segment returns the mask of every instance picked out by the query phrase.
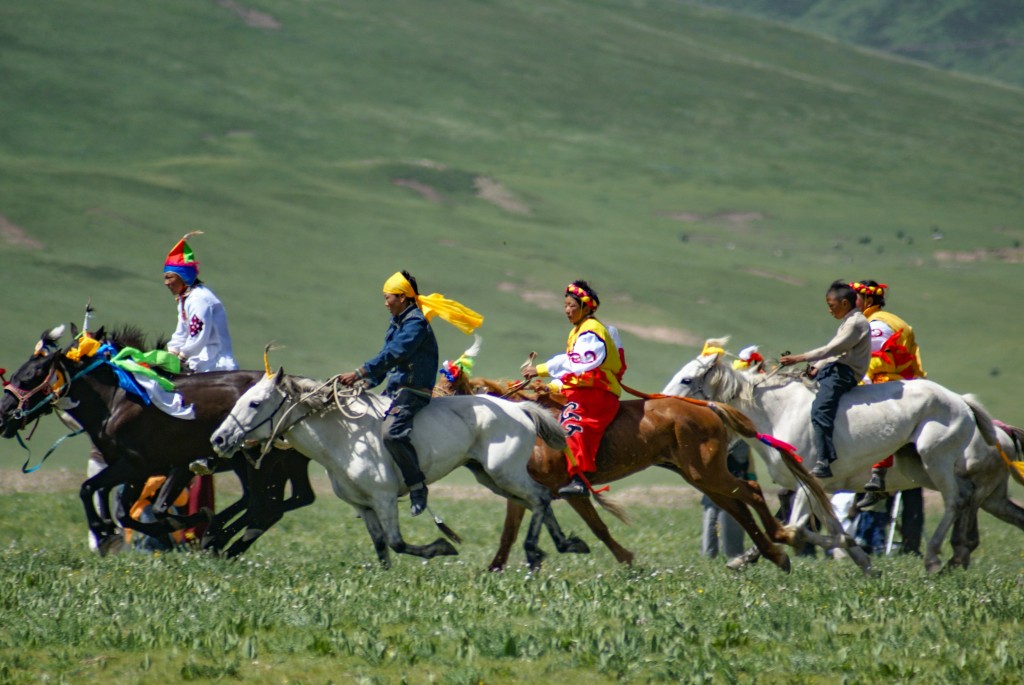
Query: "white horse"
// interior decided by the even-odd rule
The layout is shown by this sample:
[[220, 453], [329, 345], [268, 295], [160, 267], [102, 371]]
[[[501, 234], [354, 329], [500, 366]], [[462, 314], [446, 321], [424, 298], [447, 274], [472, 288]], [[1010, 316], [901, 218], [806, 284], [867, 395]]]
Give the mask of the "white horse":
[[[388, 549], [425, 558], [458, 553], [444, 537], [426, 545], [412, 545], [403, 541], [398, 522], [397, 499], [409, 491], [383, 443], [380, 426], [390, 402], [387, 398], [358, 389], [343, 396], [334, 384], [288, 376], [281, 370], [275, 375], [267, 375], [241, 396], [227, 418], [210, 437], [216, 453], [228, 457], [246, 441], [282, 438], [301, 453], [325, 467], [336, 495], [353, 506], [364, 521], [382, 565], [389, 566]], [[546, 411], [534, 403], [517, 403], [486, 396], [437, 397], [415, 416], [412, 440], [428, 483], [436, 481], [460, 466], [467, 466], [483, 486], [534, 511], [524, 548], [531, 568], [538, 568], [544, 555], [537, 545], [541, 526], [546, 524], [560, 552], [588, 553], [588, 548], [580, 539], [563, 535], [551, 511], [551, 492], [528, 476], [527, 467], [537, 437], [554, 448], [565, 448], [565, 436], [560, 424]], [[442, 531], [458, 543], [460, 539], [435, 519]]]
[[[1007, 473], [999, 455], [1000, 441], [1010, 444], [1005, 435], [999, 436], [987, 412], [973, 398], [961, 396], [935, 383], [924, 379], [856, 387], [842, 397], [834, 434], [838, 460], [831, 465], [834, 477], [821, 481], [829, 491], [862, 491], [869, 467], [892, 453], [897, 457], [886, 483], [894, 490], [924, 486], [942, 493], [945, 512], [926, 548], [925, 565], [930, 572], [941, 568], [938, 552], [952, 526], [954, 553], [948, 565], [967, 567], [971, 551], [977, 546], [976, 516], [979, 505], [1001, 519], [1024, 529], [1024, 511], [1007, 498]], [[686, 364], [668, 384], [663, 392], [730, 403], [751, 417], [758, 429], [794, 445], [799, 453], [812, 460], [817, 458], [813, 448], [810, 406], [814, 398], [813, 389], [791, 377], [753, 376], [734, 370], [719, 354], [703, 355]], [[763, 458], [773, 479], [785, 488], [797, 487], [792, 477], [779, 461], [776, 453], [753, 444]], [[806, 516], [805, 497], [798, 491], [791, 522]], [[726, 340], [708, 340], [710, 346], [723, 346]]]

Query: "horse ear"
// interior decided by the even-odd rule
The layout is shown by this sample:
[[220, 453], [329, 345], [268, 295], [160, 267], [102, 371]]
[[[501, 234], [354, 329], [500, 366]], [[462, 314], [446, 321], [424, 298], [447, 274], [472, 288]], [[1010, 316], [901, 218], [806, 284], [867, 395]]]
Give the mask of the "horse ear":
[[274, 385], [279, 386], [284, 377], [284, 370], [281, 366], [274, 376]]
[[77, 338], [79, 331], [77, 326], [74, 322], [70, 322], [70, 327], [71, 335], [73, 338]]
[[54, 328], [43, 332], [42, 339], [51, 343], [54, 343], [61, 338], [65, 330], [65, 326], [62, 323]]
[[94, 339], [102, 341], [106, 335], [105, 330], [105, 326], [101, 326], [99, 330], [94, 334]]

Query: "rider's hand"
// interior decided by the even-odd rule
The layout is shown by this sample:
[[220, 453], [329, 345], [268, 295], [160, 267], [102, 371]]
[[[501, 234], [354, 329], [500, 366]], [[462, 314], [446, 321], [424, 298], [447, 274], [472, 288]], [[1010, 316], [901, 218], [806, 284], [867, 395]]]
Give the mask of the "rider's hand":
[[788, 366], [802, 362], [807, 360], [801, 355], [784, 355], [779, 358], [780, 365], [784, 366]]
[[538, 376], [537, 370], [535, 366], [531, 365], [527, 365], [522, 368], [522, 374], [524, 378], [528, 381]]
[[360, 377], [358, 373], [354, 371], [340, 374], [338, 377], [339, 382], [346, 386], [350, 386], [360, 379]]

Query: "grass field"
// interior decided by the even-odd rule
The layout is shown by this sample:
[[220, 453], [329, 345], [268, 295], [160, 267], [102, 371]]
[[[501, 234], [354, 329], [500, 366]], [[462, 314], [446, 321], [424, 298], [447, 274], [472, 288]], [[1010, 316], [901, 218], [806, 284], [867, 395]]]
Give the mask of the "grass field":
[[[0, 500], [0, 684], [156, 681], [283, 683], [441, 683], [572, 682], [827, 683], [841, 682], [1014, 683], [1024, 663], [1014, 640], [1022, 630], [1019, 607], [1024, 598], [1024, 561], [1018, 532], [985, 516], [980, 547], [970, 571], [927, 577], [919, 558], [880, 558], [881, 579], [865, 579], [851, 562], [796, 558], [789, 577], [764, 562], [736, 576], [720, 562], [699, 559], [700, 506], [690, 490], [681, 488], [673, 506], [629, 505], [633, 526], [612, 522], [613, 533], [638, 554], [634, 568], [620, 568], [603, 547], [586, 556], [556, 556], [548, 539], [543, 544], [552, 555], [538, 574], [525, 573], [521, 548], [504, 574], [483, 571], [496, 545], [503, 508], [495, 497], [464, 499], [454, 489], [434, 495], [434, 505], [466, 539], [459, 557], [424, 561], [399, 557], [390, 571], [380, 570], [362, 525], [348, 507], [322, 490], [317, 504], [288, 517], [238, 562], [224, 562], [193, 554], [127, 554], [101, 559], [86, 551], [79, 501], [73, 492], [10, 494]], [[437, 534], [428, 522], [402, 517], [407, 538], [424, 542]], [[563, 524], [579, 532], [580, 522], [564, 504], [556, 507]], [[26, 527], [23, 522], [45, 520], [49, 525]], [[630, 502], [628, 488], [616, 492]]]
[[[628, 384], [655, 392], [709, 337], [732, 333], [736, 347], [759, 342], [768, 357], [818, 346], [834, 332], [822, 294], [833, 278], [875, 278], [890, 285], [890, 308], [914, 325], [930, 377], [957, 390], [976, 392], [997, 417], [1019, 425], [1020, 270], [1024, 259], [1024, 91], [894, 60], [796, 30], [672, 0], [458, 0], [373, 2], [6, 0], [0, 8], [0, 282], [4, 296], [0, 367], [20, 366], [44, 328], [80, 318], [90, 297], [100, 323], [134, 322], [154, 334], [171, 331], [173, 304], [160, 279], [163, 256], [185, 231], [206, 230], [194, 243], [204, 278], [227, 304], [238, 360], [254, 369], [266, 341], [287, 345], [273, 359], [290, 373], [324, 377], [353, 367], [377, 351], [387, 322], [378, 287], [395, 269], [411, 269], [425, 290], [446, 293], [486, 314], [478, 375], [510, 376], [531, 349], [545, 356], [563, 348], [567, 326], [557, 302], [569, 279], [588, 277], [602, 294], [602, 319], [619, 326], [630, 358]], [[917, 559], [883, 559], [881, 580], [861, 579], [852, 565], [796, 559], [791, 577], [761, 564], [738, 578], [697, 557], [700, 508], [633, 507], [635, 525], [613, 529], [641, 558], [635, 569], [619, 569], [603, 549], [588, 557], [551, 558], [540, 574], [483, 572], [500, 526], [501, 504], [452, 499], [444, 515], [468, 540], [459, 559], [425, 564], [402, 558], [389, 573], [377, 569], [362, 524], [331, 496], [285, 520], [236, 564], [190, 555], [94, 557], [85, 550], [81, 505], [73, 489], [47, 488], [50, 466], [28, 479], [36, 491], [0, 494], [0, 684], [165, 681], [281, 683], [721, 682], [725, 683], [1016, 682], [1024, 666], [1017, 644], [1024, 579], [1019, 533], [987, 518], [971, 571], [927, 578]], [[72, 441], [52, 463], [82, 474], [86, 447]], [[442, 355], [454, 358], [471, 341], [438, 324]], [[49, 419], [31, 442], [36, 460], [62, 430]], [[14, 442], [2, 442], [0, 462], [12, 470], [26, 457]], [[428, 522], [403, 520], [410, 539], [433, 539]], [[644, 485], [667, 484], [646, 473]]]

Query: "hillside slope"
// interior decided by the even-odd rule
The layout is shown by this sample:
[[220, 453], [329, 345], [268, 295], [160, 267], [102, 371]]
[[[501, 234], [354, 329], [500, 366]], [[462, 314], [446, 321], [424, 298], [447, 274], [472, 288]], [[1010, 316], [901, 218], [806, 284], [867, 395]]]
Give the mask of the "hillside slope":
[[[824, 310], [823, 289], [834, 278], [876, 278], [891, 285], [891, 308], [916, 326], [930, 374], [957, 389], [977, 391], [1006, 420], [1024, 422], [1016, 401], [1019, 298], [1014, 285], [1021, 269], [1024, 94], [855, 50], [822, 38], [720, 11], [662, 0], [639, 3], [571, 0], [303, 3], [194, 0], [172, 3], [10, 0], [0, 11], [0, 277], [5, 293], [0, 366], [17, 367], [44, 327], [75, 319], [90, 296], [102, 323], [135, 322], [154, 333], [170, 331], [175, 311], [159, 279], [163, 256], [187, 229], [207, 232], [194, 241], [205, 279], [227, 304], [238, 358], [252, 368], [269, 339], [288, 346], [275, 357], [290, 372], [322, 377], [350, 368], [376, 352], [387, 321], [379, 286], [394, 269], [409, 268], [425, 288], [463, 301], [486, 314], [480, 374], [511, 376], [529, 350], [552, 354], [565, 344], [560, 292], [572, 277], [589, 277], [602, 295], [604, 318], [622, 328], [630, 356], [630, 385], [654, 391], [710, 336], [733, 333], [737, 346], [759, 342], [770, 355], [820, 345], [835, 329]], [[442, 354], [455, 357], [471, 341], [439, 323]]]
[[941, 68], [1024, 86], [1024, 4], [1014, 0], [942, 0], [930, 2], [910, 2], [894, 0], [700, 0], [700, 4], [725, 8], [775, 20], [934, 65]]

